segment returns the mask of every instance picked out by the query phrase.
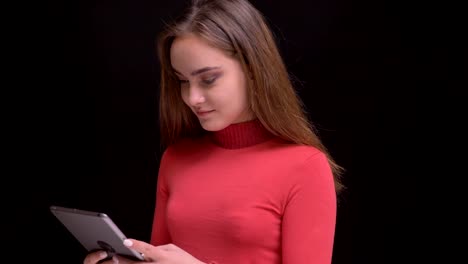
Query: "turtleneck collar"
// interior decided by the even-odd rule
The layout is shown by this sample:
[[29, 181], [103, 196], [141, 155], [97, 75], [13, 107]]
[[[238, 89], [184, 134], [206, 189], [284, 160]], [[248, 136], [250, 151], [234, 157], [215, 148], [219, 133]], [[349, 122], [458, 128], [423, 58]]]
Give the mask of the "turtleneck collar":
[[229, 149], [236, 149], [243, 148], [258, 144], [266, 141], [272, 138], [273, 136], [268, 130], [264, 128], [260, 121], [257, 119], [236, 124], [232, 124], [225, 128], [219, 131], [211, 132], [209, 134], [212, 141], [217, 145], [224, 148]]

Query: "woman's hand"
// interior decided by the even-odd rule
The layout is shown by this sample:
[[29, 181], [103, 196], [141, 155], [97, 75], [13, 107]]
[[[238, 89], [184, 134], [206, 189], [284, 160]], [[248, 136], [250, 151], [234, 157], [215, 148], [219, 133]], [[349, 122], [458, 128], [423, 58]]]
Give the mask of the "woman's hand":
[[[169, 244], [158, 246], [154, 246], [145, 242], [133, 239], [127, 239], [124, 241], [124, 245], [141, 253], [143, 253], [145, 260], [144, 262], [135, 262], [120, 256], [116, 256], [115, 260], [110, 260], [109, 263], [116, 263], [114, 262], [117, 258], [119, 264], [151, 263], [164, 264], [205, 264], [182, 249], [173, 244]], [[85, 263], [86, 264], [93, 264], [93, 262]]]
[[106, 251], [97, 251], [95, 252], [89, 253], [85, 258], [83, 262], [83, 264], [97, 264], [95, 263], [104, 264], [114, 264], [118, 263], [118, 260], [115, 255], [114, 257], [106, 261], [102, 261], [103, 259], [108, 258], [108, 255]]

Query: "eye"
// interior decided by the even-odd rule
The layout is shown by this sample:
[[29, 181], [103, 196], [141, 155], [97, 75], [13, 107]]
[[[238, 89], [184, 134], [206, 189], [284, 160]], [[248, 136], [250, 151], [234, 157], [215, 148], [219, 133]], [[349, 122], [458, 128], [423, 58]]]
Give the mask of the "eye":
[[188, 84], [190, 82], [187, 80], [183, 80], [179, 79], [178, 81], [181, 86], [185, 84]]
[[202, 79], [203, 84], [206, 85], [212, 85], [219, 77], [219, 75], [217, 75], [207, 78]]

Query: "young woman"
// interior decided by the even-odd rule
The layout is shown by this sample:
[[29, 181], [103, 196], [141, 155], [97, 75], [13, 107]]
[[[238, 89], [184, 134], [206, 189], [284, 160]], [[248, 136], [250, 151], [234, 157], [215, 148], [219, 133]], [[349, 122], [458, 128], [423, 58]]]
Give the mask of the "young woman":
[[[336, 219], [336, 197], [341, 185], [338, 179], [340, 168], [332, 159], [307, 120], [271, 33], [262, 15], [246, 0], [196, 0], [180, 18], [160, 35], [158, 52], [161, 65], [160, 122], [162, 141], [165, 147], [159, 170], [154, 221], [150, 244], [129, 238], [124, 244], [144, 254], [147, 261], [160, 264], [233, 263], [271, 264], [275, 263], [308, 264], [331, 263]], [[101, 252], [87, 255], [85, 264], [96, 263], [107, 256]], [[115, 257], [107, 262], [134, 263], [122, 257]]]

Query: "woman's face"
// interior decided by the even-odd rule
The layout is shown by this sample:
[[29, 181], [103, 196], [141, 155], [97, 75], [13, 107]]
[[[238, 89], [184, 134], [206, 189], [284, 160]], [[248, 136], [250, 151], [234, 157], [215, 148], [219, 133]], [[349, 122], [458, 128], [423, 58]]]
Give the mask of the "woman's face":
[[171, 46], [170, 55], [172, 67], [180, 81], [181, 96], [184, 102], [195, 114], [198, 118], [202, 127], [206, 130], [211, 131], [217, 131], [223, 129], [231, 124], [247, 121], [254, 119], [254, 115], [250, 109], [247, 97], [247, 84], [246, 77], [238, 60], [229, 56], [222, 51], [209, 45], [202, 39], [194, 35], [189, 35], [176, 38]]

